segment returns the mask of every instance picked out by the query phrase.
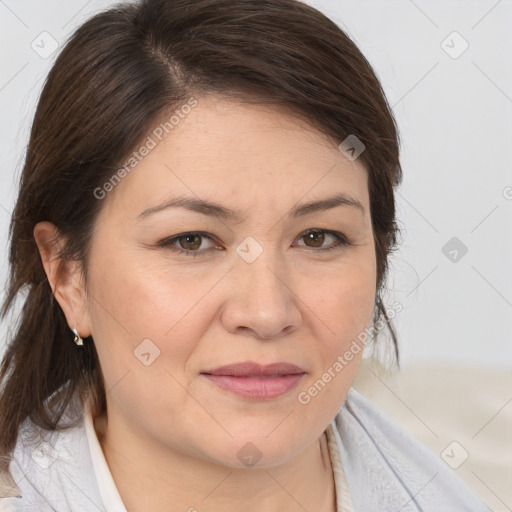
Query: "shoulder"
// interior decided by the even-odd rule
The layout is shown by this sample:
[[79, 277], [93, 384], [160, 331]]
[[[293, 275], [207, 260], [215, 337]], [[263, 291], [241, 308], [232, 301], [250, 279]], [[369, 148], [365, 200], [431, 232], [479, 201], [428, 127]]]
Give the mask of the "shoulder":
[[7, 497], [0, 498], [0, 512], [49, 511], [67, 512], [76, 511], [102, 510], [84, 425], [83, 416], [76, 420], [74, 426], [53, 431], [46, 430], [33, 423], [27, 418], [20, 427], [18, 439], [9, 464], [8, 472], [4, 472], [0, 481], [3, 485], [0, 494]]
[[443, 460], [430, 451], [355, 390], [351, 389], [343, 406], [333, 421], [337, 433], [343, 466], [356, 510], [400, 510], [404, 512], [415, 511], [486, 512], [490, 511]]

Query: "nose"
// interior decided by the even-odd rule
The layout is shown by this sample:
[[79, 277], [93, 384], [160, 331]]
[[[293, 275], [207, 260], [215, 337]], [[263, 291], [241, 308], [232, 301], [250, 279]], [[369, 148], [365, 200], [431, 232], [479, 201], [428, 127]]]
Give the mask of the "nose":
[[299, 328], [302, 321], [302, 315], [300, 309], [300, 300], [294, 290], [294, 280], [290, 270], [286, 268], [285, 262], [277, 251], [264, 250], [253, 262], [249, 263], [242, 257], [237, 257], [233, 268], [229, 274], [230, 278], [226, 301], [221, 314], [221, 320], [226, 330], [234, 334], [242, 334], [262, 339], [275, 339], [290, 333]]

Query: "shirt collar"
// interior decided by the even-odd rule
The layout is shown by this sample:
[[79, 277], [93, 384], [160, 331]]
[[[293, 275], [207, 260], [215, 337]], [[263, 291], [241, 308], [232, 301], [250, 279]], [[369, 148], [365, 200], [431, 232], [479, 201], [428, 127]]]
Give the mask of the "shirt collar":
[[85, 410], [84, 420], [85, 430], [97, 483], [102, 501], [105, 508], [108, 512], [127, 512], [114, 481], [95, 431], [90, 404], [90, 398], [87, 398], [84, 408]]

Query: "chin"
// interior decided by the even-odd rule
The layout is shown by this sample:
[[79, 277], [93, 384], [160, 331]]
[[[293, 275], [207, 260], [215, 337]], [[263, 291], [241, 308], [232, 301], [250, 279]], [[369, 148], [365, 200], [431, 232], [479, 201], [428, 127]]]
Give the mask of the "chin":
[[266, 429], [265, 435], [251, 435], [247, 433], [240, 436], [234, 436], [226, 443], [222, 444], [219, 439], [216, 449], [212, 450], [215, 440], [210, 439], [212, 444], [204, 447], [203, 457], [216, 463], [229, 467], [243, 469], [263, 469], [275, 467], [284, 464], [308, 446], [307, 440], [302, 438], [298, 439], [293, 438], [289, 432], [285, 431], [277, 432], [274, 426]]

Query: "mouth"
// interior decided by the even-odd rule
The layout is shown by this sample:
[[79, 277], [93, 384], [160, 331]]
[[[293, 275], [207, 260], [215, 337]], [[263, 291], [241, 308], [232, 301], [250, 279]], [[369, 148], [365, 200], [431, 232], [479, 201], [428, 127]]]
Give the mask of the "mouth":
[[305, 373], [305, 371], [296, 365], [289, 363], [281, 362], [265, 365], [261, 365], [255, 362], [247, 361], [224, 366], [214, 369], [201, 372], [204, 374], [222, 376], [245, 377], [276, 377], [286, 375], [295, 375]]
[[304, 370], [293, 364], [280, 362], [264, 366], [254, 362], [243, 362], [206, 371], [201, 373], [214, 385], [244, 398], [255, 400], [265, 400], [275, 398], [291, 391], [306, 374]]

